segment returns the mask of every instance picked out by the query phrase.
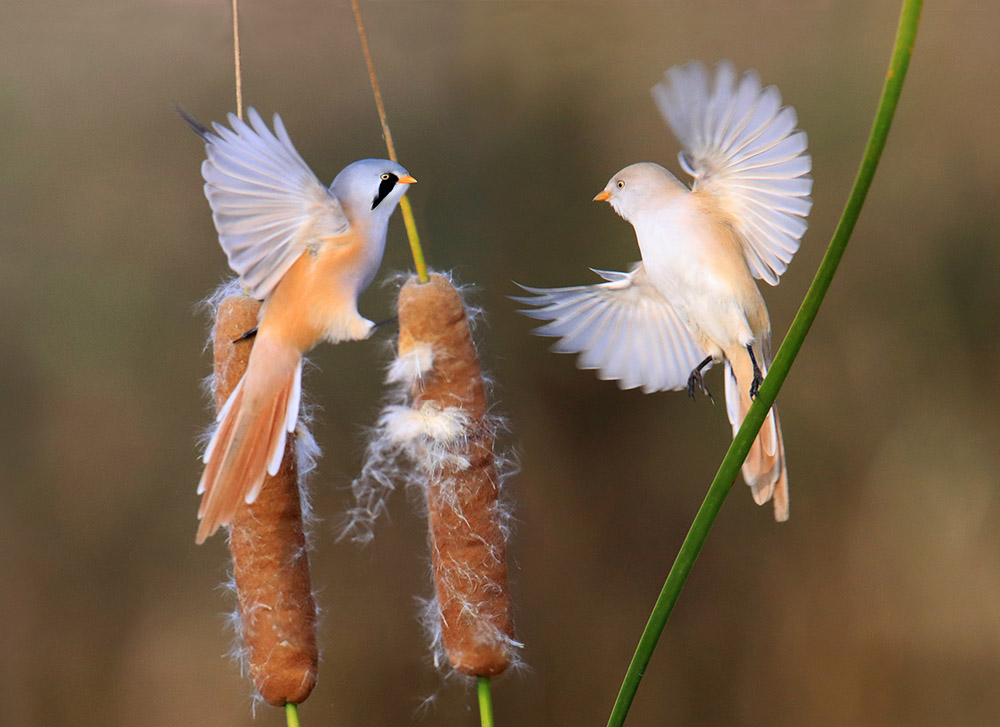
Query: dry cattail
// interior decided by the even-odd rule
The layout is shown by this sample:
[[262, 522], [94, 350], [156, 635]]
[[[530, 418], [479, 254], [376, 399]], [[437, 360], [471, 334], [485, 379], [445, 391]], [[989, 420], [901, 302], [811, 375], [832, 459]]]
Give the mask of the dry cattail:
[[484, 385], [462, 297], [446, 278], [434, 274], [426, 285], [411, 277], [399, 295], [399, 358], [423, 355], [430, 365], [411, 381], [412, 408], [432, 431], [438, 431], [441, 424], [457, 426], [442, 452], [424, 465], [433, 565], [443, 644], [453, 668], [466, 675], [491, 676], [501, 673], [510, 663], [513, 642], [510, 595], [507, 586], [506, 542], [500, 523], [497, 471], [493, 453], [494, 433], [488, 421]]
[[[302, 521], [302, 509], [295, 435], [289, 435], [280, 471], [275, 477], [268, 476], [258, 497], [253, 504], [240, 503], [230, 530], [229, 543], [233, 559], [241, 633], [252, 680], [262, 698], [275, 706], [305, 701], [316, 683], [318, 662], [316, 642], [316, 609], [311, 590], [306, 544]], [[246, 369], [253, 342], [252, 338], [236, 341], [256, 325], [260, 303], [246, 296], [235, 295], [225, 299], [218, 307], [214, 331], [214, 388], [217, 409], [221, 409]]]

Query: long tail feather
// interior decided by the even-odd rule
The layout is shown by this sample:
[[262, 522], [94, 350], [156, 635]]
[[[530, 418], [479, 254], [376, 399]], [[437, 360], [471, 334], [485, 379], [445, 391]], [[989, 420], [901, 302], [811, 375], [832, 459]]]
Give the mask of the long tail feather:
[[[742, 468], [743, 478], [750, 487], [755, 501], [759, 506], [773, 500], [775, 520], [780, 522], [788, 519], [789, 515], [787, 474], [783, 439], [776, 407], [772, 407], [766, 418]], [[752, 402], [749, 392], [753, 377], [752, 365], [745, 349], [737, 349], [727, 353], [726, 368], [726, 395], [727, 409], [735, 437]], [[766, 374], [766, 367], [762, 369]]]
[[[280, 464], [288, 432], [295, 426], [299, 401], [301, 356], [295, 351], [281, 346], [275, 342], [264, 339], [256, 342], [246, 373], [220, 413], [221, 419], [206, 451], [206, 465], [198, 490], [203, 496], [198, 515], [201, 520], [195, 542], [202, 543], [222, 526], [230, 524], [241, 501], [254, 502], [274, 461]], [[294, 404], [295, 412], [289, 410]]]

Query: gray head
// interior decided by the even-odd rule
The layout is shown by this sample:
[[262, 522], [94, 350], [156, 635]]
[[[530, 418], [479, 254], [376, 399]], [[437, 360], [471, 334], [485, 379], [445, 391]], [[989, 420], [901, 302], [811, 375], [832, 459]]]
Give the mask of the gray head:
[[611, 178], [604, 189], [593, 200], [598, 201], [608, 201], [619, 215], [628, 221], [634, 222], [636, 213], [663, 207], [690, 190], [661, 165], [645, 162], [630, 165], [621, 170]]
[[331, 183], [330, 190], [340, 203], [350, 221], [386, 223], [409, 185], [417, 181], [400, 164], [391, 161], [379, 159], [365, 159], [353, 163], [344, 168]]

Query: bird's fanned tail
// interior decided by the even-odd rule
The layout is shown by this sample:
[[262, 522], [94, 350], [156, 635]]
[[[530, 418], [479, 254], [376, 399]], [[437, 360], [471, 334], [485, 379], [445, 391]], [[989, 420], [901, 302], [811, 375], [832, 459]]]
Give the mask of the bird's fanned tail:
[[197, 491], [203, 495], [198, 515], [200, 522], [196, 542], [202, 543], [220, 527], [231, 523], [241, 500], [251, 503], [255, 500], [268, 474], [275, 475], [280, 467], [288, 432], [295, 429], [301, 393], [301, 358], [297, 351], [265, 339], [258, 340], [250, 359], [247, 371], [220, 412], [218, 425], [205, 452], [205, 469]]

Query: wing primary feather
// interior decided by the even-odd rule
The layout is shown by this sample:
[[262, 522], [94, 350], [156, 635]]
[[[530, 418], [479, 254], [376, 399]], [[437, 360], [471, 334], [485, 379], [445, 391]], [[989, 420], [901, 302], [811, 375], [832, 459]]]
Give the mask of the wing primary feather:
[[660, 83], [653, 89], [653, 96], [665, 120], [685, 147], [679, 156], [683, 168], [694, 177], [693, 191], [712, 199], [713, 206], [724, 211], [740, 242], [751, 273], [771, 284], [776, 284], [798, 247], [798, 241], [808, 228], [805, 219], [811, 209], [811, 159], [807, 152], [808, 138], [804, 132], [795, 128], [799, 118], [792, 107], [782, 106], [781, 94], [775, 86], [762, 87], [758, 74], [749, 70], [737, 78], [731, 62], [721, 61], [710, 75], [699, 62], [669, 69]]
[[211, 143], [212, 132], [206, 127], [196, 120], [197, 119], [178, 104], [174, 103], [174, 109], [189, 126], [194, 132], [207, 142]]
[[552, 350], [565, 353], [579, 353], [577, 364], [580, 368], [597, 369], [599, 378], [617, 380], [622, 388], [642, 387], [646, 392], [684, 388], [689, 372], [704, 356], [691, 334], [665, 298], [649, 283], [642, 266], [638, 265], [629, 273], [595, 270], [606, 282], [590, 286], [549, 289], [518, 285], [533, 296], [514, 297], [517, 302], [536, 307], [520, 311], [529, 317], [550, 321], [532, 332], [559, 338]]
[[[195, 122], [192, 126], [206, 142], [206, 158], [202, 165], [206, 196], [211, 206], [220, 242], [242, 285], [257, 299], [266, 298], [299, 256], [320, 240], [333, 240], [349, 231], [350, 225], [339, 203], [319, 181], [296, 150], [279, 115], [274, 115], [274, 131], [270, 130], [256, 109], [249, 108], [246, 123], [230, 113], [227, 126], [216, 123], [212, 132]], [[191, 124], [190, 115], [181, 114]]]

